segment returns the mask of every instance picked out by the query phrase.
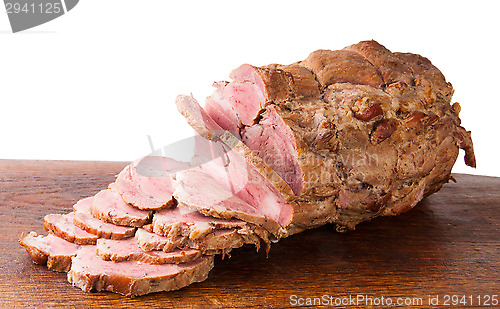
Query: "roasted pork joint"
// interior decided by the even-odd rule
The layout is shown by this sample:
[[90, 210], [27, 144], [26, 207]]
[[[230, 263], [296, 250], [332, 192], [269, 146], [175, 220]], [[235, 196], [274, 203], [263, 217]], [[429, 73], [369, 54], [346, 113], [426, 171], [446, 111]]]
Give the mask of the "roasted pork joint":
[[205, 108], [209, 116], [223, 129], [233, 132], [257, 155], [289, 184], [296, 196], [297, 205], [292, 226], [311, 228], [330, 222], [335, 223], [339, 229], [354, 228], [356, 224], [380, 215], [393, 215], [409, 210], [422, 198], [440, 189], [448, 180], [460, 148], [466, 151], [465, 161], [469, 166], [476, 166], [470, 133], [460, 126], [459, 109], [451, 106], [452, 87], [437, 68], [426, 58], [408, 53], [393, 53], [375, 41], [365, 41], [337, 51], [321, 50], [314, 52], [306, 59], [290, 65], [271, 65], [263, 67], [244, 65], [231, 72], [232, 81], [217, 83], [215, 92], [206, 102]]

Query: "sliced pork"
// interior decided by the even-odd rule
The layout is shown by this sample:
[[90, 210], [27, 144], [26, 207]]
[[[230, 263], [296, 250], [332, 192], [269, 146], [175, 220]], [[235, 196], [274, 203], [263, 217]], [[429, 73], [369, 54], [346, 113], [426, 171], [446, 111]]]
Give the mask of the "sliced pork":
[[240, 228], [247, 224], [243, 221], [232, 219], [227, 220], [203, 215], [197, 211], [184, 206], [182, 204], [172, 209], [166, 209], [156, 212], [153, 217], [152, 230], [156, 234], [168, 237], [174, 237], [178, 235], [185, 236], [193, 239], [197, 239], [217, 229]]
[[[231, 118], [237, 122], [229, 126], [224, 123], [219, 123], [223, 129], [231, 131], [235, 125], [238, 129], [239, 137], [258, 155], [289, 184], [296, 195], [300, 195], [303, 188], [302, 174], [298, 161], [296, 148], [297, 144], [292, 131], [279, 115], [273, 106], [267, 106], [271, 97], [284, 98], [293, 88], [289, 86], [293, 79], [289, 74], [283, 74], [281, 70], [262, 68], [256, 68], [249, 65], [244, 65], [231, 73], [232, 81], [216, 88], [215, 94], [206, 101], [205, 107], [210, 117], [218, 120], [223, 110], [234, 113]], [[217, 109], [217, 104], [221, 106], [230, 105], [231, 109]], [[309, 79], [314, 83], [314, 76], [309, 73]], [[307, 79], [300, 73], [302, 80]]]
[[89, 213], [80, 213], [76, 212], [73, 217], [73, 224], [78, 227], [90, 233], [95, 235], [100, 238], [115, 239], [122, 239], [126, 238], [131, 237], [135, 234], [135, 228], [133, 227], [120, 226], [104, 222], [94, 217]]
[[180, 95], [176, 98], [176, 105], [179, 112], [185, 117], [188, 122], [199, 135], [207, 139], [217, 141], [220, 135], [224, 133], [226, 129], [224, 129], [206, 112], [192, 96]]
[[89, 197], [81, 200], [76, 203], [73, 207], [74, 212], [73, 219], [73, 224], [78, 227], [90, 233], [95, 235], [100, 238], [115, 239], [121, 239], [133, 236], [135, 233], [135, 228], [133, 227], [119, 226], [109, 223], [104, 222], [94, 217], [90, 212], [90, 208], [92, 203], [93, 197]]
[[226, 219], [237, 218], [260, 226], [279, 236], [281, 227], [277, 222], [264, 215], [259, 209], [247, 203], [220, 184], [212, 177], [204, 173], [200, 170], [191, 169], [177, 173], [176, 178], [177, 184], [174, 190], [174, 195], [177, 201], [207, 216], [212, 216]]
[[71, 258], [76, 255], [79, 246], [75, 244], [50, 234], [46, 236], [39, 235], [35, 232], [31, 232], [28, 234], [22, 234], [19, 240], [19, 244], [25, 248], [34, 263], [42, 265], [46, 265], [49, 270], [61, 272], [66, 272], [70, 269], [71, 263]]
[[227, 252], [244, 244], [252, 244], [256, 246], [258, 251], [262, 243], [268, 253], [270, 244], [268, 231], [262, 228], [249, 223], [236, 219], [223, 219], [204, 215], [194, 209], [189, 208], [184, 203], [179, 203], [178, 207], [171, 209], [164, 209], [154, 214], [152, 224], [144, 227], [145, 231], [152, 232], [162, 237], [155, 237], [146, 233], [141, 230], [136, 235], [140, 240], [142, 249], [151, 249], [151, 241], [146, 241], [151, 236], [162, 245], [154, 245], [154, 248], [158, 248], [162, 250], [168, 251], [174, 248], [194, 248], [204, 250]]
[[201, 251], [194, 249], [187, 249], [185, 250], [177, 249], [167, 252], [157, 250], [145, 251], [139, 247], [138, 242], [136, 238], [130, 238], [126, 240], [119, 240], [99, 239], [96, 246], [97, 254], [105, 260], [109, 260], [117, 262], [128, 260], [152, 264], [180, 263], [189, 262], [200, 258], [202, 254]]
[[[201, 136], [206, 136], [212, 140], [197, 140], [197, 156], [205, 156], [200, 167], [202, 172], [214, 179], [226, 189], [250, 205], [265, 218], [267, 228], [277, 236], [282, 235], [284, 230], [278, 226], [285, 227], [292, 221], [293, 207], [285, 198], [292, 200], [294, 196], [289, 186], [268, 166], [257, 156], [253, 155], [251, 151], [232, 134], [222, 129], [201, 107], [195, 99], [189, 96], [179, 96], [176, 100], [178, 109]], [[195, 169], [183, 172], [200, 174]], [[182, 190], [182, 185], [176, 188]]]
[[120, 194], [116, 191], [114, 186], [111, 186], [111, 189], [102, 190], [94, 196], [90, 208], [90, 213], [95, 217], [105, 222], [123, 226], [139, 227], [150, 222], [151, 215], [151, 211], [141, 210], [137, 209], [125, 203]]
[[[284, 234], [284, 229], [291, 223], [293, 215], [293, 208], [292, 203], [287, 202], [284, 195], [279, 192], [278, 185], [273, 184], [268, 180], [277, 174], [265, 175], [262, 174], [267, 172], [265, 166], [260, 172], [239, 153], [246, 150], [242, 143], [238, 142], [235, 147], [225, 153], [224, 157], [219, 157], [200, 165], [200, 171], [204, 174], [216, 180], [218, 184], [231, 193], [248, 204], [266, 220], [264, 227], [268, 228], [277, 238]], [[212, 149], [220, 151], [229, 145], [229, 141], [223, 142], [219, 142], [211, 143]], [[291, 190], [286, 183], [281, 181], [283, 191]], [[199, 174], [194, 168], [184, 172]], [[225, 139], [227, 135], [222, 135], [221, 138]]]
[[78, 213], [90, 213], [90, 207], [92, 203], [93, 197], [88, 197], [80, 200], [73, 205], [73, 212]]
[[74, 213], [64, 215], [58, 214], [49, 214], [44, 217], [44, 226], [45, 230], [61, 238], [73, 243], [82, 245], [95, 244], [98, 236], [90, 233], [78, 227], [73, 224], [74, 218]]
[[214, 256], [205, 256], [191, 262], [176, 264], [150, 264], [133, 261], [125, 261], [117, 263], [112, 261], [104, 261], [96, 252], [95, 247], [82, 247], [72, 261], [71, 269], [68, 273], [68, 281], [72, 284], [87, 292], [94, 291], [109, 291], [132, 297], [156, 292], [176, 290], [196, 282], [204, 281], [208, 276], [209, 271], [213, 268]]
[[140, 248], [146, 251], [157, 250], [162, 250], [168, 253], [177, 248], [185, 249], [190, 248], [199, 250], [206, 254], [215, 254], [220, 253], [225, 254], [229, 253], [232, 249], [238, 248], [246, 244], [254, 244], [258, 250], [263, 242], [265, 247], [268, 252], [269, 242], [265, 233], [261, 236], [257, 236], [257, 233], [248, 228], [239, 229], [233, 228], [228, 229], [218, 229], [205, 235], [205, 236], [195, 239], [188, 238], [190, 236], [177, 235], [169, 237], [162, 236], [139, 228], [136, 233], [136, 237]]
[[178, 170], [189, 168], [188, 164], [168, 158], [157, 156], [147, 156], [136, 161], [126, 167], [118, 176], [115, 183], [116, 189], [125, 202], [141, 210], [157, 210], [166, 207], [170, 207], [176, 205], [172, 199], [173, 186], [170, 174]]
[[[257, 196], [264, 196], [266, 200], [270, 195], [274, 195], [278, 196], [283, 195], [284, 199], [275, 198], [281, 205], [283, 216], [287, 219], [286, 213], [293, 212], [290, 207], [286, 207], [286, 201], [291, 201], [295, 196], [291, 189], [273, 169], [250, 149], [238, 138], [239, 134], [234, 134], [224, 129], [214, 121], [192, 96], [180, 95], [176, 98], [177, 108], [199, 135], [206, 137], [211, 141], [197, 139], [197, 155], [204, 157], [202, 166], [210, 165], [210, 163], [216, 163], [225, 167], [232, 167], [225, 170], [219, 169], [219, 174], [231, 174], [237, 172], [232, 178], [237, 180], [236, 183], [241, 184], [241, 180], [263, 184], [269, 187], [266, 194], [259, 193]], [[233, 191], [240, 191], [241, 187], [233, 184]], [[244, 189], [249, 192], [247, 195], [252, 195], [253, 191], [249, 188]], [[227, 180], [220, 183], [226, 184]], [[238, 164], [229, 165], [233, 162]], [[287, 221], [281, 224], [286, 225]], [[271, 204], [266, 207], [272, 207]], [[240, 196], [245, 199], [244, 195]], [[219, 179], [222, 177], [214, 177]]]

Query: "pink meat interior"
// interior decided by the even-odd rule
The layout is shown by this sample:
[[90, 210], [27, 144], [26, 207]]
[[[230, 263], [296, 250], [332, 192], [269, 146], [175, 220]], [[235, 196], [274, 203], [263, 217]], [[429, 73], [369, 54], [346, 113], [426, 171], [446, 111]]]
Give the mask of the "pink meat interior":
[[94, 196], [91, 207], [92, 209], [92, 213], [103, 213], [107, 214], [111, 217], [130, 217], [144, 220], [149, 217], [149, 212], [140, 210], [133, 207], [125, 203], [120, 195], [116, 190], [111, 189], [107, 189], [101, 191]]
[[139, 279], [159, 277], [168, 277], [173, 276], [182, 271], [182, 267], [189, 266], [193, 266], [200, 262], [202, 259], [192, 262], [180, 264], [150, 264], [133, 261], [125, 261], [117, 263], [112, 261], [104, 261], [96, 252], [95, 246], [86, 246], [79, 249], [77, 254], [72, 260], [72, 271], [77, 272], [99, 275], [118, 276], [126, 278]]
[[125, 201], [141, 209], [158, 209], [163, 207], [171, 201], [172, 197], [173, 186], [171, 176], [169, 173], [172, 169], [178, 168], [184, 168], [181, 163], [171, 159], [158, 156], [156, 157], [145, 157], [129, 165], [123, 170], [119, 174], [115, 183], [116, 189], [122, 196]]
[[74, 212], [79, 213], [89, 213], [91, 204], [92, 204], [93, 197], [90, 197], [79, 200], [75, 205], [74, 203], [73, 208]]
[[[190, 209], [186, 207], [176, 207], [172, 209], [164, 209], [155, 213], [153, 220], [156, 221], [160, 221], [165, 224], [173, 224], [184, 223], [189, 225], [204, 222], [217, 224], [218, 223], [224, 224], [233, 223], [238, 223], [240, 220], [229, 220], [216, 218], [209, 216], [205, 216], [195, 210]], [[203, 200], [201, 203], [202, 204], [206, 203]]]
[[48, 255], [53, 256], [71, 256], [75, 254], [79, 246], [73, 243], [67, 241], [51, 234], [45, 236], [37, 236], [35, 237], [31, 235], [26, 236], [22, 241], [29, 246], [34, 247]]
[[[227, 190], [254, 207], [258, 212], [284, 226], [288, 225], [291, 220], [293, 213], [292, 207], [286, 202], [284, 198], [271, 183], [267, 180], [240, 155], [234, 150], [226, 150], [225, 154], [219, 156], [213, 160], [201, 165], [202, 171], [213, 178]], [[223, 146], [219, 143], [211, 143], [215, 153], [223, 152]]]
[[[214, 142], [200, 136], [195, 136], [195, 157], [193, 162], [200, 165], [201, 171], [214, 179], [227, 190], [255, 208], [261, 214], [273, 220], [283, 226], [288, 225], [292, 219], [293, 213], [292, 207], [287, 203], [285, 199], [272, 184], [259, 173], [244, 157], [221, 142]], [[177, 99], [176, 103], [180, 110], [189, 115], [196, 123], [191, 125], [195, 127], [203, 126], [203, 130], [208, 131], [219, 131], [222, 129], [207, 113], [198, 103], [195, 99], [189, 96], [182, 96]]]
[[223, 129], [239, 133], [239, 137], [246, 143], [248, 147], [258, 155], [289, 184], [295, 194], [299, 196], [303, 189], [302, 174], [298, 162], [295, 139], [290, 129], [276, 113], [268, 101], [268, 96], [263, 79], [256, 73], [254, 68], [248, 65], [242, 65], [231, 73], [232, 82], [226, 84], [218, 82], [216, 92], [206, 100], [205, 108], [207, 112]]

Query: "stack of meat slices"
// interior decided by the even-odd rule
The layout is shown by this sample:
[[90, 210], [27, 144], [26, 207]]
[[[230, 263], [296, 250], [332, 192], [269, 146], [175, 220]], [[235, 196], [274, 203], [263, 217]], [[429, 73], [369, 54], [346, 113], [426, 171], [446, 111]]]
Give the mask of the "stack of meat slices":
[[40, 236], [33, 232], [21, 236], [20, 241], [36, 264], [46, 264], [50, 270], [68, 272], [68, 281], [85, 291], [111, 291], [132, 297], [155, 292], [179, 289], [192, 283], [205, 280], [214, 263], [214, 254], [227, 255], [231, 250], [247, 244], [254, 245], [258, 250], [262, 247], [268, 252], [271, 240], [276, 240], [284, 235], [286, 226], [291, 222], [293, 210], [272, 185], [265, 185], [267, 180], [239, 155], [220, 143], [197, 137], [195, 156], [190, 164], [159, 156], [148, 156], [129, 164], [117, 177], [116, 181], [95, 195], [78, 201], [73, 207], [73, 212], [66, 214], [47, 214], [44, 219], [44, 227], [50, 234], [46, 236]]

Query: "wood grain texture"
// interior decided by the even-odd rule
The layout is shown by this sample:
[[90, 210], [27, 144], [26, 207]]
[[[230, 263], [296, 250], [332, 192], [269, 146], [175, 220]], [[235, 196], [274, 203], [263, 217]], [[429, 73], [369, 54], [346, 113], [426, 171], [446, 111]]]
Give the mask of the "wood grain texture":
[[425, 305], [430, 295], [456, 294], [461, 295], [484, 295], [499, 294], [500, 244], [500, 178], [464, 175], [454, 175], [458, 182], [445, 185], [441, 191], [424, 200], [413, 210], [397, 217], [381, 218], [359, 225], [355, 231], [339, 234], [330, 226], [304, 232], [274, 244], [267, 259], [264, 252], [256, 253], [252, 247], [246, 247], [233, 251], [231, 259], [216, 259], [216, 266], [205, 282], [194, 284], [179, 291], [153, 294], [133, 299], [110, 293], [85, 293], [66, 282], [66, 274], [48, 271], [45, 267], [33, 264], [28, 255], [17, 241], [21, 232], [35, 231], [43, 234], [42, 217], [49, 213], [67, 213], [78, 199], [92, 195], [107, 186], [127, 163], [113, 162], [30, 161], [0, 160], [0, 204], [1, 236], [0, 308], [51, 308], [56, 307], [85, 308], [106, 307], [110, 308], [221, 307], [285, 307], [290, 305], [290, 296], [294, 294], [300, 297], [320, 297], [325, 294], [336, 297], [361, 294], [376, 297], [422, 297]]

